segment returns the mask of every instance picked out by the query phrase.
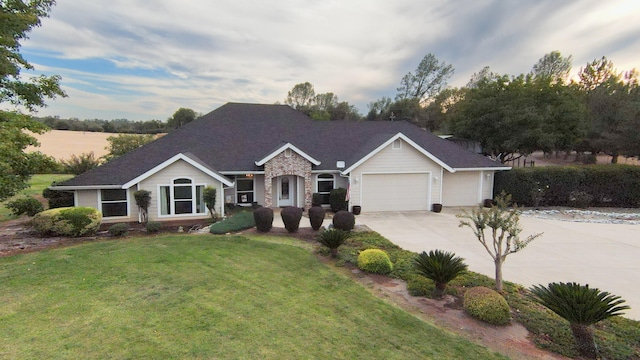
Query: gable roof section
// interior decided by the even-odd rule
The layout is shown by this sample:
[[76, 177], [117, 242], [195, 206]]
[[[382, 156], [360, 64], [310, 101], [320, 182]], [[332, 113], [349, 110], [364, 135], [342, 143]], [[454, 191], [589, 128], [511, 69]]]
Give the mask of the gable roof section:
[[267, 162], [272, 159], [279, 154], [288, 149], [293, 151], [316, 166], [321, 164], [321, 162], [315, 159], [298, 148], [290, 143], [286, 143], [259, 160], [254, 163], [258, 166], [263, 166]]
[[126, 189], [144, 180], [157, 173], [176, 162], [182, 160], [188, 163], [199, 170], [228, 186], [233, 186], [234, 183], [227, 178], [219, 174], [214, 170], [209, 168], [206, 164], [202, 163], [199, 159], [192, 154], [184, 154], [180, 153], [165, 161], [135, 178], [122, 185], [122, 188]]
[[390, 138], [385, 142], [369, 153], [357, 161], [352, 165], [348, 168], [343, 171], [342, 174], [347, 174], [365, 162], [386, 147], [393, 143], [396, 139], [401, 139], [413, 147], [418, 151], [445, 169], [450, 172], [456, 171], [450, 167], [439, 159], [426, 150], [421, 147], [402, 133], [399, 133], [394, 136]]

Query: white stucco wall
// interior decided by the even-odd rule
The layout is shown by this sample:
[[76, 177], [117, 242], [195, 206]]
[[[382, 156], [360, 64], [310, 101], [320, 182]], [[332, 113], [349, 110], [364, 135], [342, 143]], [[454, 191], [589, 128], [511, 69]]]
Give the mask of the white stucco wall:
[[[158, 221], [193, 219], [205, 218], [210, 217], [208, 213], [193, 215], [185, 215], [185, 214], [170, 216], [159, 216], [158, 202], [159, 198], [159, 185], [171, 185], [173, 180], [179, 178], [190, 178], [195, 185], [214, 186], [218, 191], [218, 195], [216, 199], [216, 210], [220, 215], [221, 211], [221, 207], [224, 202], [223, 190], [223, 184], [219, 181], [211, 177], [183, 160], [179, 160], [155, 174], [140, 182], [137, 187], [133, 186], [134, 190], [146, 190], [151, 192], [151, 202], [148, 210], [149, 220]], [[137, 220], [137, 209], [135, 209], [136, 213]]]

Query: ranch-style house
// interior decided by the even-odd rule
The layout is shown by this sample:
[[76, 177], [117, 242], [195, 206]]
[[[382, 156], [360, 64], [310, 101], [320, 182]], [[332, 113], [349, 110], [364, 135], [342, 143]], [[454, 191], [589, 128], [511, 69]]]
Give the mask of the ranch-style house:
[[149, 220], [160, 221], [206, 218], [208, 214], [202, 196], [205, 186], [214, 186], [218, 191], [216, 211], [223, 216], [226, 203], [241, 205], [257, 204], [268, 207], [296, 206], [310, 208], [313, 193], [320, 193], [326, 204], [331, 188], [349, 188], [349, 206], [361, 206], [362, 212], [430, 210], [435, 203], [445, 206], [474, 206], [493, 196], [494, 172], [510, 168], [472, 152], [405, 121], [316, 121], [286, 105], [272, 105], [229, 103], [133, 151], [67, 181], [54, 185], [53, 190], [73, 191], [75, 206], [95, 207], [102, 212], [104, 222], [139, 221], [139, 213], [133, 195], [135, 191], [144, 189], [151, 193], [151, 202], [148, 213]]

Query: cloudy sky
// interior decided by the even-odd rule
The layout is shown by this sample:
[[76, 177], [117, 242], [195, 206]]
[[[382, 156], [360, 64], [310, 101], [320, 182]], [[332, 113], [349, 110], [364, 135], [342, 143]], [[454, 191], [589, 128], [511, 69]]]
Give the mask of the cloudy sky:
[[426, 53], [432, 53], [440, 60], [453, 65], [455, 73], [448, 83], [452, 86], [463, 86], [473, 73], [488, 65], [495, 72], [510, 74], [526, 73], [546, 53], [557, 49], [565, 56], [572, 55], [574, 71], [593, 59], [607, 56], [620, 71], [640, 67], [640, 0], [591, 0], [569, 1], [547, 0], [467, 0], [453, 1], [431, 0], [350, 0], [346, 1], [246, 0], [221, 1], [205, 0], [58, 0], [49, 18], [24, 41], [21, 53], [35, 66], [36, 74], [59, 74], [69, 98], [52, 100], [38, 115], [58, 115], [62, 117], [144, 120], [169, 118], [180, 106], [206, 113], [227, 102], [272, 103], [283, 100], [294, 84], [310, 81], [317, 93], [332, 92], [366, 113], [368, 103], [384, 96], [394, 97], [402, 75], [414, 69]]

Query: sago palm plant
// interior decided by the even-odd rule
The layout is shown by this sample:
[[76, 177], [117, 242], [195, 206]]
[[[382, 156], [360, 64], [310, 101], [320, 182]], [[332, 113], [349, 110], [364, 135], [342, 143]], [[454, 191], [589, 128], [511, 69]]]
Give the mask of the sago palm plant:
[[333, 228], [324, 231], [318, 235], [317, 240], [319, 242], [323, 245], [330, 249], [331, 257], [336, 258], [338, 254], [338, 249], [351, 235], [351, 232], [335, 228]]
[[467, 266], [464, 262], [463, 258], [457, 257], [454, 253], [446, 252], [439, 250], [433, 250], [428, 253], [424, 252], [420, 253], [414, 260], [414, 269], [420, 274], [434, 281], [435, 282], [436, 294], [437, 297], [442, 297], [448, 283], [462, 273], [467, 270]]
[[625, 302], [618, 296], [592, 288], [575, 283], [563, 283], [551, 283], [546, 287], [540, 285], [534, 286], [530, 289], [531, 293], [530, 297], [535, 301], [541, 304], [569, 322], [572, 332], [577, 344], [580, 355], [586, 358], [597, 359], [597, 351], [594, 341], [592, 332], [589, 326], [610, 317], [622, 315], [621, 311], [630, 308], [625, 305], [620, 305]]

